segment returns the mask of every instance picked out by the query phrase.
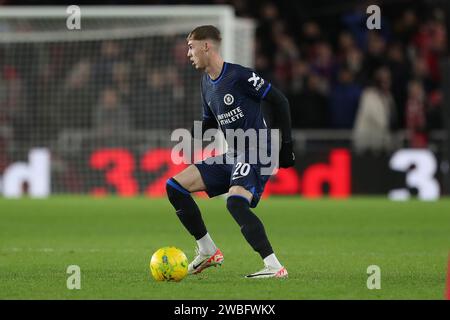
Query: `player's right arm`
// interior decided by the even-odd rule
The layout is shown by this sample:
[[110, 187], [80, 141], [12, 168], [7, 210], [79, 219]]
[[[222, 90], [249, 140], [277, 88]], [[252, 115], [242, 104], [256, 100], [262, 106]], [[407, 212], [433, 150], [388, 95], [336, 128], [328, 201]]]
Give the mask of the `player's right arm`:
[[[207, 129], [216, 129], [218, 128], [218, 124], [214, 115], [213, 114], [204, 97], [202, 86], [201, 87], [201, 92], [202, 110], [203, 114], [202, 115], [202, 137]], [[195, 139], [194, 134], [194, 126], [192, 126], [191, 130], [191, 134]]]
[[202, 92], [203, 117], [202, 115], [202, 130], [203, 134], [206, 130], [213, 128], [217, 129], [218, 128], [218, 124], [215, 117], [212, 112], [209, 106], [206, 102]]

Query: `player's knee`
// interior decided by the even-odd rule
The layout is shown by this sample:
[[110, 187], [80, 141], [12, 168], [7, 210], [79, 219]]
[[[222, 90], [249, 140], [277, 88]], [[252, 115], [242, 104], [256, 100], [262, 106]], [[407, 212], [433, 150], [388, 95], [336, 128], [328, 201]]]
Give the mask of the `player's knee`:
[[186, 196], [186, 195], [190, 195], [190, 192], [187, 190], [179, 183], [173, 178], [171, 178], [167, 180], [166, 185], [166, 190], [168, 197], [170, 200], [174, 200], [178, 198]]
[[247, 222], [252, 214], [252, 213], [249, 209], [249, 203], [248, 199], [242, 196], [238, 195], [233, 195], [228, 197], [226, 205], [228, 210], [239, 225], [242, 226], [246, 224], [246, 220]]
[[244, 199], [246, 199], [248, 203], [251, 203], [253, 196], [253, 194], [249, 191], [244, 188], [245, 187], [239, 186], [231, 186], [228, 192], [229, 197], [235, 197], [233, 196], [241, 197]]
[[248, 209], [249, 207], [249, 201], [246, 197], [239, 195], [232, 195], [228, 197], [227, 202], [227, 209], [231, 212], [233, 212]]

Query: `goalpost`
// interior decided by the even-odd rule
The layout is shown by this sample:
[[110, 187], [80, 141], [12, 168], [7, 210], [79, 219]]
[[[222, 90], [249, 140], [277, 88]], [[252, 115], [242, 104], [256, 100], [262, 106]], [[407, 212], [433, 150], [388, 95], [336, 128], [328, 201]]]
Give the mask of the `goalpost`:
[[198, 25], [211, 24], [220, 28], [223, 37], [222, 54], [226, 61], [253, 67], [254, 21], [247, 19], [237, 18], [231, 6], [215, 5], [206, 6], [81, 6], [81, 30], [69, 30], [66, 23], [70, 15], [65, 6], [3, 7], [0, 12], [0, 137], [0, 177], [8, 164], [18, 161], [27, 161], [30, 150], [36, 147], [47, 148], [51, 154], [51, 193], [80, 193], [132, 195], [144, 194], [157, 196], [163, 193], [162, 180], [179, 169], [170, 164], [170, 131], [180, 127], [189, 128], [194, 120], [200, 120], [201, 113], [199, 72], [191, 66], [187, 57], [186, 35]]
[[254, 24], [252, 20], [236, 17], [231, 6], [223, 5], [210, 6], [206, 5], [176, 5], [170, 6], [154, 5], [149, 6], [81, 6], [82, 28], [74, 33], [67, 32], [66, 20], [69, 16], [67, 7], [43, 6], [36, 7], [30, 6], [23, 6], [17, 7], [11, 6], [3, 7], [0, 11], [1, 26], [17, 26], [23, 23], [29, 23], [37, 29], [31, 30], [0, 30], [2, 36], [0, 43], [47, 42], [57, 42], [120, 39], [156, 35], [186, 34], [198, 25], [207, 24], [213, 24], [221, 30], [223, 41], [222, 54], [225, 60], [253, 67], [253, 42]]

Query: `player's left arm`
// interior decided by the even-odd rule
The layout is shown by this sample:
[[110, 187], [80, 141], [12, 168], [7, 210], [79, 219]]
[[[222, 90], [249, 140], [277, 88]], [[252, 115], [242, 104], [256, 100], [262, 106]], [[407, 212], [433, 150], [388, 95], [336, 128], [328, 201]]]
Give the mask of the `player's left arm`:
[[285, 95], [279, 90], [275, 87], [271, 86], [270, 90], [266, 93], [261, 103], [264, 108], [263, 104], [269, 104], [269, 107], [273, 109], [275, 113], [281, 133], [281, 146], [279, 158], [279, 166], [283, 168], [292, 167], [295, 163], [295, 155], [293, 151], [293, 144], [291, 132], [291, 124], [290, 107], [289, 102]]
[[264, 104], [268, 104], [268, 107], [274, 110], [281, 133], [282, 138], [279, 159], [279, 166], [283, 168], [292, 167], [295, 163], [295, 156], [293, 152], [293, 145], [291, 131], [291, 122], [289, 101], [282, 92], [266, 81], [251, 69], [243, 68], [240, 74], [240, 78], [242, 86], [246, 95], [261, 102], [261, 108], [265, 108]]

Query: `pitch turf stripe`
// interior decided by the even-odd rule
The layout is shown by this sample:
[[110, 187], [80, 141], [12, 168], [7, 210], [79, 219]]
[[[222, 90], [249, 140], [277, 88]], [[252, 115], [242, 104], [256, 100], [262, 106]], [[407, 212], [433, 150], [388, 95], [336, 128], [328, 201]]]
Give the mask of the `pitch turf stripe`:
[[447, 276], [446, 293], [446, 299], [449, 300], [450, 300], [450, 252], [449, 254], [448, 261], [447, 272]]

